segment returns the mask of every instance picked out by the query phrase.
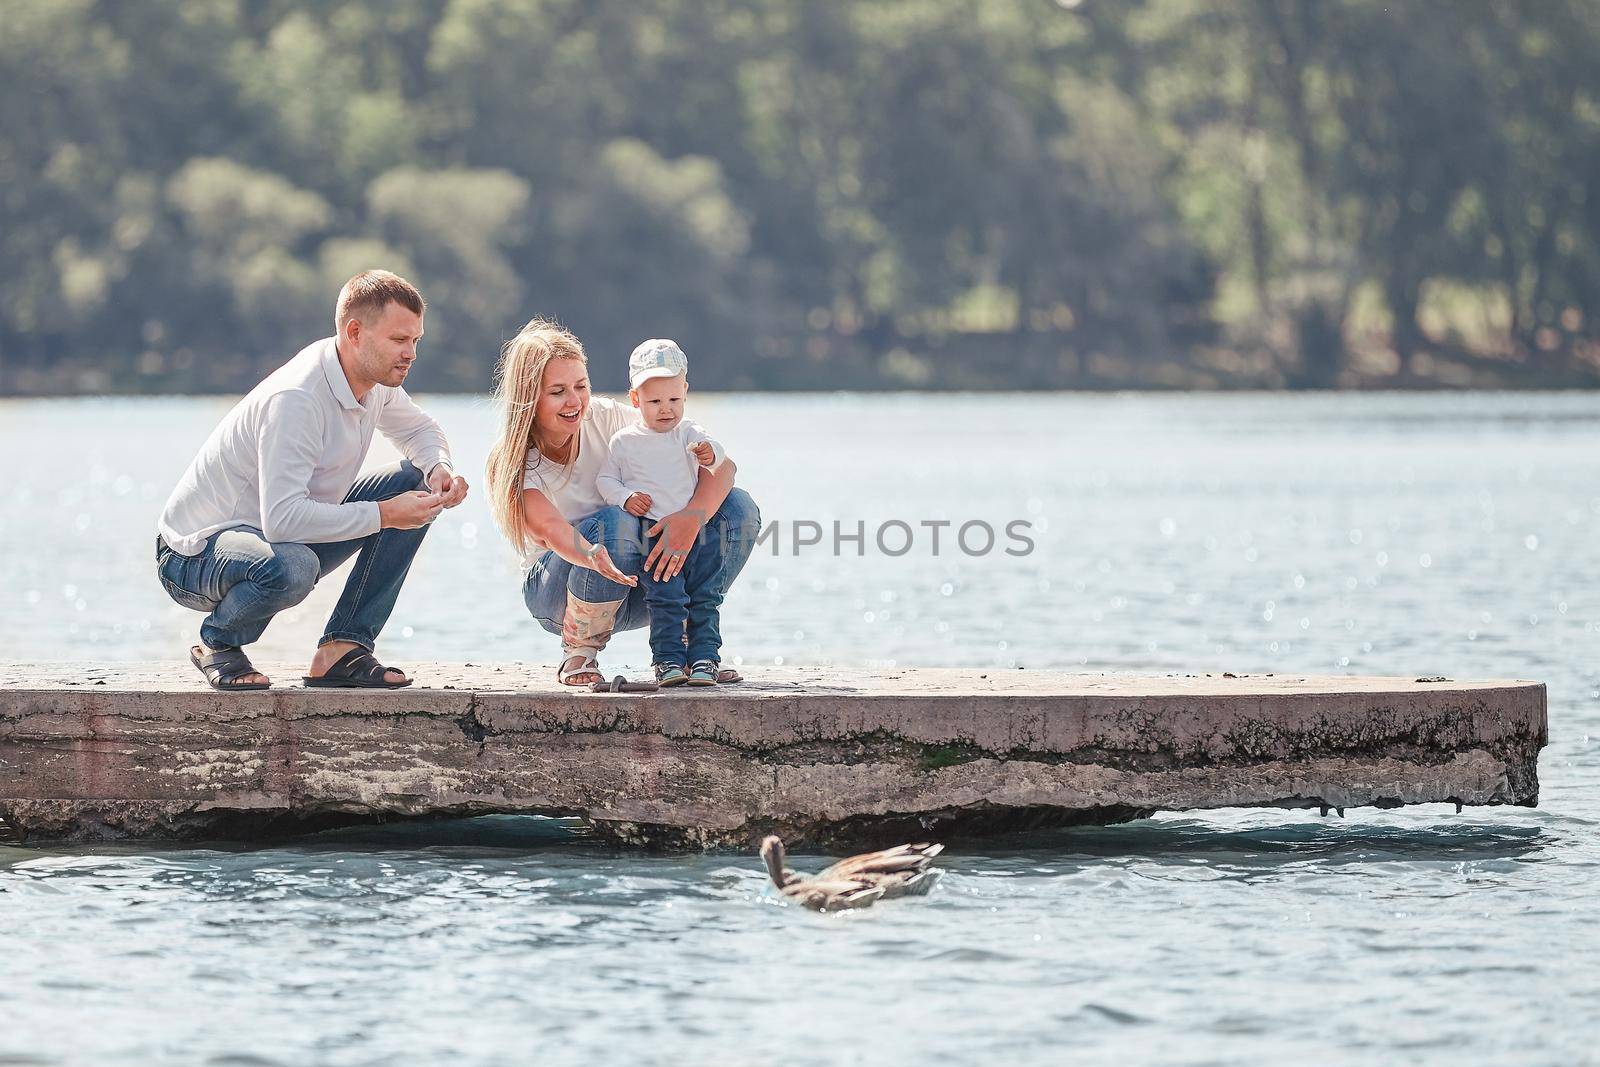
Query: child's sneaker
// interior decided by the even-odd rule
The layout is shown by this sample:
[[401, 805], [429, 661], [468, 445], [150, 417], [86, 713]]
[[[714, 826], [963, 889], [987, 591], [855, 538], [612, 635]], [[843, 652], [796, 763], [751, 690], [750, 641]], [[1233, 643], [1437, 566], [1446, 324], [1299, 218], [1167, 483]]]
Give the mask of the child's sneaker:
[[653, 667], [656, 682], [662, 687], [677, 686], [689, 680], [682, 665], [674, 663], [655, 663]]
[[711, 660], [700, 660], [693, 663], [687, 678], [687, 684], [693, 686], [713, 686], [717, 684], [716, 679], [718, 664]]

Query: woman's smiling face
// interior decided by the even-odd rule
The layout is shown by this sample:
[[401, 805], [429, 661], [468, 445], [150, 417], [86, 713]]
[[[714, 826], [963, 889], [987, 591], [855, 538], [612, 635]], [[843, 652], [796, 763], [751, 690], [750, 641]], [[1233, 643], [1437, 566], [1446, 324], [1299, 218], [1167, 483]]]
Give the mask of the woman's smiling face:
[[562, 447], [577, 433], [590, 401], [590, 386], [586, 365], [582, 360], [571, 358], [555, 358], [545, 365], [535, 409], [535, 423], [540, 441], [547, 446]]

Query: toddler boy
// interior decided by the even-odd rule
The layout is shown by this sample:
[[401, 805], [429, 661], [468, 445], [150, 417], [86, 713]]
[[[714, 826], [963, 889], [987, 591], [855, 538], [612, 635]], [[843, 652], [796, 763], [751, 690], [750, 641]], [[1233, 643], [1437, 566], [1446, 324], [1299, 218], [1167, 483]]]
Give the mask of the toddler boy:
[[[638, 345], [629, 360], [630, 399], [642, 416], [638, 423], [618, 431], [609, 441], [609, 458], [595, 481], [603, 500], [642, 518], [658, 520], [685, 508], [698, 485], [698, 468], [711, 466], [725, 457], [723, 449], [697, 424], [683, 417], [687, 391], [687, 359], [675, 341], [653, 338]], [[715, 547], [695, 544], [677, 575], [660, 582], [648, 572], [643, 576], [650, 617], [650, 641], [656, 679], [661, 686], [714, 686], [720, 653], [719, 610], [723, 594], [715, 582], [722, 557]]]

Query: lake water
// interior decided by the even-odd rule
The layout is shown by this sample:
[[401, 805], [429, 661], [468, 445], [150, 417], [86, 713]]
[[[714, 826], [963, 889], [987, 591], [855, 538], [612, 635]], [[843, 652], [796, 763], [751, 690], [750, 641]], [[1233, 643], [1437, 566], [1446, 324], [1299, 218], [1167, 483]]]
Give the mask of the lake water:
[[[1342, 820], [1301, 812], [1217, 813], [1050, 834], [950, 853], [934, 896], [842, 916], [815, 916], [775, 903], [750, 856], [651, 856], [606, 848], [553, 821], [517, 818], [332, 832], [278, 847], [0, 848], [0, 1063], [59, 1064], [723, 1063], [1244, 1062], [1570, 1063], [1592, 1061], [1600, 1034], [1596, 886], [1600, 873], [1600, 395], [1115, 396], [693, 396], [690, 412], [726, 444], [779, 539], [760, 548], [724, 607], [725, 658], [748, 663], [1305, 672], [1531, 678], [1549, 683], [1551, 742], [1541, 761], [1541, 808], [1353, 810]], [[181, 660], [199, 618], [166, 600], [152, 573], [153, 522], [171, 486], [228, 402], [204, 399], [0, 402], [0, 660]], [[423, 398], [448, 429], [475, 496], [436, 522], [379, 649], [390, 660], [522, 661], [546, 674], [557, 648], [523, 611], [516, 563], [489, 521], [480, 475], [493, 427], [485, 400]], [[262, 659], [305, 658], [339, 589], [334, 580], [266, 632]], [[952, 539], [958, 526], [980, 519], [1001, 533], [994, 552], [968, 556]], [[638, 632], [614, 641], [606, 667], [643, 671], [648, 647]], [[897, 519], [915, 534], [905, 555], [879, 552], [873, 533]], [[793, 523], [819, 523], [824, 544], [793, 550]], [[1026, 521], [1032, 552], [1006, 555], [1011, 521]], [[867, 538], [832, 552], [832, 523]]]

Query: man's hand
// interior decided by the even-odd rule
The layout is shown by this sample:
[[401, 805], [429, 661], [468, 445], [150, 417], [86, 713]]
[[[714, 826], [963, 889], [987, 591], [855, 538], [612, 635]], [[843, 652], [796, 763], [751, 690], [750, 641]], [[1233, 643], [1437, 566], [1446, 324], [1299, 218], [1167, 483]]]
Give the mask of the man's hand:
[[413, 529], [426, 525], [436, 517], [445, 505], [445, 497], [437, 492], [414, 491], [401, 494], [378, 503], [382, 528]]
[[465, 479], [458, 476], [446, 465], [441, 463], [433, 468], [427, 479], [427, 484], [432, 491], [443, 498], [442, 508], [453, 508], [465, 500], [468, 490], [468, 485]]
[[647, 514], [653, 500], [648, 494], [641, 492], [635, 492], [628, 497], [623, 506], [624, 510], [637, 517], [643, 517]]
[[701, 441], [692, 446], [690, 450], [701, 466], [711, 467], [715, 460], [715, 451], [709, 442]]
[[681, 571], [690, 550], [694, 547], [700, 531], [708, 517], [697, 509], [689, 508], [664, 517], [653, 524], [646, 532], [647, 537], [655, 538], [660, 535], [644, 564], [644, 571], [653, 574], [657, 581], [666, 581]]

